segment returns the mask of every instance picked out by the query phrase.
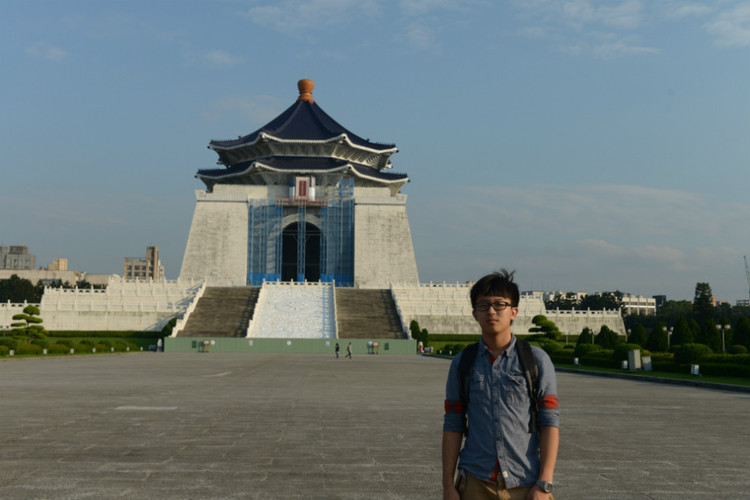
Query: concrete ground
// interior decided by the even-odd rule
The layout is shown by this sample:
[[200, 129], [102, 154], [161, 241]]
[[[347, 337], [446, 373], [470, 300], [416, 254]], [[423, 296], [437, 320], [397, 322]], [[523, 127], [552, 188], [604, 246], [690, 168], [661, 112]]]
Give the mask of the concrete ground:
[[[412, 356], [356, 356], [351, 360], [324, 355], [139, 353], [39, 359], [7, 359], [0, 362], [0, 498], [9, 500], [38, 499], [440, 499], [440, 441], [447, 360]], [[750, 394], [565, 373], [557, 374], [561, 404], [562, 438], [556, 477], [556, 499], [657, 499], [750, 498]]]

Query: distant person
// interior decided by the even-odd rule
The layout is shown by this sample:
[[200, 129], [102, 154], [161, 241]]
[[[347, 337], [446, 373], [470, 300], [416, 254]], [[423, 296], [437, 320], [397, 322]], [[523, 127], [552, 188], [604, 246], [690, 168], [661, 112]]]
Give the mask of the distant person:
[[347, 347], [347, 353], [346, 357], [352, 359], [352, 344], [350, 341]]
[[339, 357], [340, 346], [339, 343], [336, 343], [335, 346], [335, 353], [337, 360]]
[[[559, 443], [559, 414], [554, 367], [548, 355], [541, 349], [524, 343], [511, 334], [511, 326], [518, 313], [519, 290], [512, 273], [503, 270], [481, 278], [470, 291], [473, 316], [481, 329], [481, 341], [456, 356], [452, 361], [446, 386], [445, 412], [442, 441], [443, 500], [509, 499], [514, 500], [550, 500]], [[538, 390], [535, 405], [530, 394], [529, 379]], [[527, 371], [529, 365], [537, 367], [536, 378]], [[465, 354], [468, 361], [460, 362]]]

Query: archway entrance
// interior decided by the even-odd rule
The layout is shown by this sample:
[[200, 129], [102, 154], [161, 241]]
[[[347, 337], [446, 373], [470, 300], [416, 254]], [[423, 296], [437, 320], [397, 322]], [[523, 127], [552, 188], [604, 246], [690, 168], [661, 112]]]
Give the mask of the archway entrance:
[[320, 255], [321, 237], [320, 228], [308, 222], [302, 226], [297, 221], [285, 227], [282, 232], [282, 268], [281, 277], [282, 281], [300, 281], [304, 280], [311, 281], [320, 281]]

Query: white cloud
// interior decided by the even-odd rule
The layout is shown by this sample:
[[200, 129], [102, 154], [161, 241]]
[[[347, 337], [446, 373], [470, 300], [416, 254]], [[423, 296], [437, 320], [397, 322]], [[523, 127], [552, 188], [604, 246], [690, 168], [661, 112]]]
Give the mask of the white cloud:
[[277, 30], [287, 33], [324, 29], [331, 26], [356, 22], [380, 16], [380, 3], [375, 0], [284, 0], [280, 2], [274, 2], [250, 8], [245, 14], [256, 24], [269, 26]]
[[59, 62], [67, 58], [69, 54], [66, 50], [44, 42], [39, 42], [27, 48], [26, 53], [33, 56], [42, 58], [47, 60]]
[[207, 52], [203, 55], [203, 59], [212, 65], [225, 67], [228, 66], [233, 66], [243, 62], [243, 58], [233, 55], [221, 50], [213, 50]]
[[730, 10], [722, 12], [716, 15], [713, 20], [704, 26], [708, 33], [715, 37], [715, 45], [722, 47], [745, 47], [750, 46], [750, 5], [743, 3]]
[[713, 12], [713, 8], [704, 4], [698, 3], [689, 3], [675, 2], [677, 3], [669, 4], [665, 9], [665, 16], [669, 18], [683, 18], [704, 16]]

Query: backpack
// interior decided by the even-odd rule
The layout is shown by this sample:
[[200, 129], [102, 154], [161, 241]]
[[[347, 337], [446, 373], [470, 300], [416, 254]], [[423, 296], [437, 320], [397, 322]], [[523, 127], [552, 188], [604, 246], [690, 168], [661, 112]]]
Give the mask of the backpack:
[[[538, 366], [532, 352], [531, 344], [516, 337], [516, 351], [522, 364], [527, 382], [527, 386], [531, 402], [531, 415], [529, 427], [529, 432], [533, 433], [537, 432], [536, 420], [537, 414], [538, 384]], [[470, 345], [463, 350], [458, 369], [460, 397], [464, 408], [464, 413], [468, 408], [471, 378], [478, 350], [478, 343]]]

